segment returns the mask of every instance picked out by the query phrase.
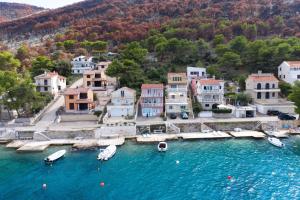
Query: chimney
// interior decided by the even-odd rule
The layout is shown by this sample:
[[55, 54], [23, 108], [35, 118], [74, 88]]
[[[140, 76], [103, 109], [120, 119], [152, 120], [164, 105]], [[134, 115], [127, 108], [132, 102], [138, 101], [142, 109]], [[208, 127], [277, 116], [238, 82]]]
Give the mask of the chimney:
[[212, 78], [215, 79], [215, 75], [213, 75]]
[[262, 70], [259, 70], [258, 73], [258, 75], [262, 75]]

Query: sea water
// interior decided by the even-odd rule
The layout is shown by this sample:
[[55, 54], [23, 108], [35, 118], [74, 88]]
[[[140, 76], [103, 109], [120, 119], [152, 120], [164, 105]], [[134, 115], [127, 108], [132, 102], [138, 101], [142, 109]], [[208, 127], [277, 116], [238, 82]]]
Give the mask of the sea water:
[[[71, 199], [88, 200], [172, 200], [207, 199], [211, 200], [226, 199], [238, 200], [243, 199], [272, 199], [287, 200], [300, 199], [300, 146], [294, 138], [284, 140], [286, 147], [282, 149], [273, 146], [265, 140], [227, 140], [183, 142], [169, 142], [169, 150], [164, 153], [158, 153], [156, 144], [146, 145], [140, 145], [129, 143], [117, 149], [117, 153], [110, 161], [100, 162], [96, 160], [98, 151], [81, 151], [73, 152], [67, 147], [60, 147], [50, 148], [42, 153], [21, 154], [0, 146], [0, 199], [7, 200], [56, 200], [60, 199], [65, 200]], [[43, 158], [52, 153], [63, 148], [68, 148], [67, 156], [50, 166], [44, 164]], [[44, 183], [47, 187], [43, 188]]]

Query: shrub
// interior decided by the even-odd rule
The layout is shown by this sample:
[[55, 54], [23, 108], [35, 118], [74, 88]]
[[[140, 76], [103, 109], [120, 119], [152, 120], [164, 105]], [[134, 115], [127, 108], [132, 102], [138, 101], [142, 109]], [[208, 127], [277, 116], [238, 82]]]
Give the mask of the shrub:
[[232, 109], [213, 109], [212, 112], [216, 114], [227, 114], [232, 113]]

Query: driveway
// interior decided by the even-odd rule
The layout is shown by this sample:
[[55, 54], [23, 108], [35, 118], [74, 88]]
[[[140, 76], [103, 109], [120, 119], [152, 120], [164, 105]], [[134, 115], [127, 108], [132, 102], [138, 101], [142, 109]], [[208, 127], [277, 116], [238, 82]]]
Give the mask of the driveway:
[[[45, 129], [55, 121], [56, 117], [56, 111], [57, 111], [59, 107], [64, 106], [64, 96], [62, 95], [58, 95], [60, 96], [55, 99], [56, 100], [54, 104], [46, 110], [46, 111], [43, 115], [43, 116], [40, 121], [36, 123], [36, 129], [40, 130], [44, 130]], [[81, 78], [73, 83], [70, 87], [70, 88], [74, 88], [79, 87], [83, 85], [83, 78]]]

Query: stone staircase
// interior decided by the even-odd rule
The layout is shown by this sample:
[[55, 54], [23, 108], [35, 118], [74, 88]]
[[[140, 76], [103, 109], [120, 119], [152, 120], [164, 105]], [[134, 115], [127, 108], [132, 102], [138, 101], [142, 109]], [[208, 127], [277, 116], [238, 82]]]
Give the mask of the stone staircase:
[[166, 124], [166, 129], [168, 134], [179, 134], [181, 132], [179, 127], [178, 127], [172, 123], [168, 122], [164, 123]]

